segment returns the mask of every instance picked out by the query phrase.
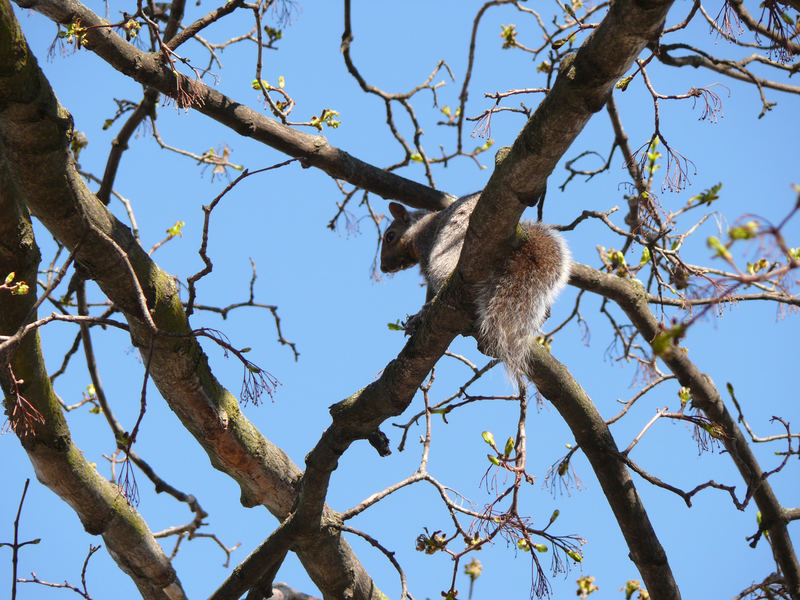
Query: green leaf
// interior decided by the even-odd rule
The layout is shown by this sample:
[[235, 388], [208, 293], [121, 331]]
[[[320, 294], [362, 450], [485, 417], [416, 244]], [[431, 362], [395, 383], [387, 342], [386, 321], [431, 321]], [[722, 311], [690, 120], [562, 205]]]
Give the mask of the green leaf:
[[731, 228], [728, 233], [730, 238], [733, 240], [740, 240], [738, 239], [748, 240], [754, 238], [758, 232], [758, 223], [755, 221], [749, 221], [744, 225]]
[[707, 189], [700, 194], [690, 198], [687, 204], [691, 204], [693, 203], [709, 205], [720, 198], [718, 193], [722, 186], [721, 182]]
[[482, 566], [480, 561], [473, 557], [470, 562], [466, 564], [464, 569], [464, 573], [469, 576], [472, 581], [478, 578], [481, 574], [482, 570]]
[[692, 398], [691, 394], [691, 390], [687, 387], [684, 386], [679, 389], [678, 394], [682, 406], [686, 405]]
[[506, 457], [510, 456], [510, 455], [514, 448], [515, 441], [513, 437], [509, 437], [506, 443], [504, 450], [504, 454]]
[[477, 146], [474, 150], [475, 153], [480, 153], [485, 151], [489, 149], [494, 143], [494, 139], [488, 139], [483, 145], [479, 146]]
[[167, 229], [166, 232], [169, 238], [177, 236], [182, 236], [182, 229], [186, 223], [182, 221], [177, 221], [174, 225]]
[[649, 261], [651, 256], [649, 248], [645, 247], [642, 252], [642, 256], [640, 260], [640, 266], [644, 265]]
[[273, 28], [269, 26], [265, 26], [264, 29], [270, 39], [271, 42], [279, 40], [282, 38], [282, 30]]
[[677, 345], [678, 340], [685, 336], [686, 329], [686, 325], [680, 324], [668, 329], [667, 329], [657, 334], [651, 344], [654, 352], [657, 356], [661, 356], [673, 345]]
[[633, 75], [632, 75], [630, 76], [625, 77], [618, 81], [615, 87], [621, 91], [625, 92], [629, 84], [633, 78]]
[[760, 271], [768, 269], [770, 265], [769, 261], [763, 257], [754, 263], [747, 262], [747, 272], [752, 275], [757, 273]]
[[732, 261], [732, 256], [730, 252], [726, 246], [721, 243], [719, 239], [715, 236], [710, 236], [707, 240], [707, 244], [709, 248], [716, 251], [714, 256], [718, 256], [728, 261]]
[[516, 40], [516, 25], [513, 24], [509, 25], [501, 25], [501, 32], [500, 37], [504, 40], [501, 48], [506, 49], [513, 47], [517, 45]]

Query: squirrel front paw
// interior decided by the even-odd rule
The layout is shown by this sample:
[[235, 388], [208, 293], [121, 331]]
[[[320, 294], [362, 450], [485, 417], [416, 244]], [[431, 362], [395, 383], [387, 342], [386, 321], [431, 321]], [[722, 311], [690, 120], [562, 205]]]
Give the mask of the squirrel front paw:
[[408, 316], [407, 319], [402, 324], [405, 331], [405, 335], [409, 336], [413, 335], [421, 323], [428, 308], [429, 304], [426, 303], [416, 315]]
[[405, 331], [405, 336], [411, 336], [416, 330], [420, 324], [422, 320], [423, 315], [421, 310], [421, 312], [411, 316], [408, 316], [406, 320], [402, 324]]

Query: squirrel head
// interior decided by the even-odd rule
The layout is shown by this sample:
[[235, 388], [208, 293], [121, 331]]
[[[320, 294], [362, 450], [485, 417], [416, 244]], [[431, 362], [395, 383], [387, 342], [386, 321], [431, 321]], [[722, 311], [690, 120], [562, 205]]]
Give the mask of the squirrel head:
[[414, 213], [410, 213], [403, 205], [390, 201], [389, 210], [394, 219], [384, 233], [382, 238], [380, 270], [385, 273], [392, 273], [412, 267], [419, 262], [419, 255], [414, 244], [413, 235], [408, 234], [409, 230], [417, 220]]

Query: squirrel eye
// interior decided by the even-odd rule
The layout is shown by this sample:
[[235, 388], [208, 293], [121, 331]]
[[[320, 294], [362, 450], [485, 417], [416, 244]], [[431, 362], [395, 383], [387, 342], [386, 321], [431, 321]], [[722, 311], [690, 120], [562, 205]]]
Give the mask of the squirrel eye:
[[384, 241], [387, 243], [391, 243], [395, 237], [395, 231], [389, 230], [384, 235]]

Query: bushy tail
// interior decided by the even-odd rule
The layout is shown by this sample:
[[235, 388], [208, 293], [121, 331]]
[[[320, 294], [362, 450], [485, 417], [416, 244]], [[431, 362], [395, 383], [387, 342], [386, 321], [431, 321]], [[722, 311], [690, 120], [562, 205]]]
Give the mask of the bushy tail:
[[530, 346], [546, 317], [548, 309], [567, 282], [570, 270], [571, 258], [565, 241], [561, 235], [542, 223], [525, 223], [523, 229], [527, 239], [511, 255], [503, 270], [481, 287], [477, 299], [479, 339], [483, 353], [502, 359], [513, 381], [525, 376], [530, 354]]

